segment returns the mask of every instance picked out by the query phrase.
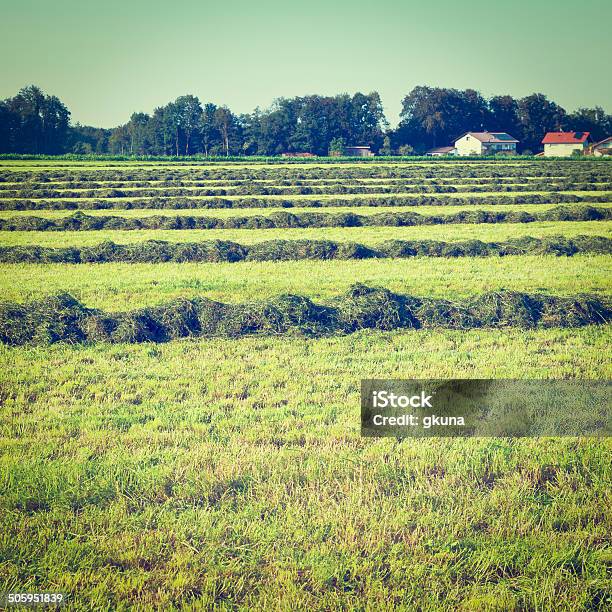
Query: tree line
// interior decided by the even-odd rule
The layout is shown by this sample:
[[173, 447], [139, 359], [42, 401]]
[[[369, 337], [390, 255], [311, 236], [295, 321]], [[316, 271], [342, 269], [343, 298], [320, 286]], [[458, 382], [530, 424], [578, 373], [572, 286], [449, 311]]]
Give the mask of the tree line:
[[438, 146], [450, 145], [459, 136], [468, 131], [505, 131], [520, 140], [519, 151], [536, 153], [541, 147], [541, 141], [546, 132], [562, 130], [589, 131], [594, 140], [601, 140], [612, 133], [612, 116], [607, 114], [601, 107], [580, 108], [571, 114], [541, 93], [535, 93], [518, 100], [509, 95], [500, 95], [485, 99], [479, 92], [472, 89], [463, 90], [417, 86], [403, 99], [400, 125], [390, 135], [390, 148], [408, 146], [419, 152]]
[[126, 124], [110, 129], [70, 123], [70, 112], [60, 99], [46, 94], [37, 86], [27, 86], [14, 97], [0, 101], [0, 153], [152, 155], [186, 156], [195, 154], [217, 156], [242, 155], [277, 155], [283, 153], [309, 153], [317, 155], [341, 153], [346, 145], [366, 145], [379, 154], [420, 154], [433, 147], [449, 145], [465, 131], [506, 131], [520, 140], [519, 150], [527, 154], [541, 149], [540, 141], [546, 132], [561, 129], [591, 132], [593, 140], [598, 140], [612, 134], [612, 117], [600, 107], [580, 108], [571, 114], [540, 92], [517, 100], [508, 94], [485, 98], [478, 91], [418, 86], [404, 97], [398, 127], [390, 128], [378, 93], [328, 96], [313, 95], [278, 99], [267, 110], [256, 109], [250, 114], [236, 114], [227, 107], [201, 101], [196, 95], [183, 95], [150, 113], [134, 112]]

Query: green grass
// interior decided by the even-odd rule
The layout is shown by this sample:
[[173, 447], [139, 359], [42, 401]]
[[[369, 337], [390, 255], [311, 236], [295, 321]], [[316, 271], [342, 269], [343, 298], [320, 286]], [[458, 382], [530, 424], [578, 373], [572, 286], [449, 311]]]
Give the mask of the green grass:
[[[136, 192], [143, 190], [158, 192], [157, 196], [176, 197], [182, 197], [189, 194], [173, 193], [178, 190], [194, 191], [201, 190], [203, 185], [225, 190], [230, 193], [216, 195], [247, 195], [245, 194], [232, 194], [239, 186], [230, 185], [223, 181], [211, 180], [201, 180], [192, 185], [155, 185], [156, 180], [147, 186], [138, 185], [134, 186], [129, 182], [124, 182], [121, 187], [107, 187], [103, 185], [94, 187], [81, 187], [66, 183], [61, 188], [54, 182], [45, 183], [43, 190], [47, 191], [52, 189], [56, 197], [63, 199], [72, 199], [79, 196], [65, 196], [63, 192], [79, 192], [100, 191], [99, 197], [106, 199], [105, 193], [106, 189], [119, 189], [124, 193]], [[484, 188], [488, 185], [478, 182], [468, 182], [462, 183], [456, 182], [452, 179], [441, 179], [446, 187], [456, 187], [459, 192], [449, 192], [441, 191], [438, 195], [447, 195], [451, 193], [509, 193], [522, 193], [522, 190], [508, 191], [497, 191], [491, 188], [489, 192]], [[397, 186], [397, 179], [394, 183], [393, 179], [368, 179], [366, 184], [359, 182], [335, 179], [327, 179], [335, 184], [340, 183], [345, 187], [350, 188], [367, 186], [371, 188], [386, 188]], [[0, 190], [10, 185], [11, 190], [21, 191], [25, 189], [28, 195], [23, 196], [17, 195], [17, 197], [25, 197], [29, 199], [46, 199], [50, 196], [42, 194], [29, 194], [29, 184], [12, 183], [0, 183]], [[248, 180], [249, 185], [254, 183], [272, 189], [280, 189], [292, 187], [298, 187], [298, 185], [281, 185], [278, 180], [268, 179]], [[426, 185], [431, 181], [440, 179], [420, 179], [418, 183], [408, 182], [406, 193], [414, 194], [425, 193], [416, 190], [421, 182]], [[522, 178], [517, 180], [503, 183], [504, 186], [511, 187], [519, 186], [528, 187], [529, 181]], [[603, 179], [599, 181], [591, 181], [590, 185], [597, 187], [604, 185], [610, 186], [610, 182]], [[308, 185], [318, 189], [323, 189], [327, 185], [316, 182]], [[551, 186], [559, 185], [562, 181], [550, 179]], [[331, 192], [327, 194], [323, 192], [317, 195], [344, 195]], [[568, 178], [563, 181], [581, 182], [580, 180]], [[399, 179], [399, 184], [406, 186], [404, 179]], [[247, 194], [252, 196], [259, 195], [264, 198], [266, 194]], [[476, 187], [477, 189], [472, 192], [467, 187]], [[139, 196], [137, 192], [135, 197], [152, 197], [149, 195]], [[298, 193], [294, 194], [288, 193], [284, 196], [301, 195]], [[306, 185], [302, 180], [300, 187]], [[541, 191], [541, 193], [548, 193], [548, 191]], [[92, 199], [92, 197], [86, 197], [85, 199]], [[538, 177], [532, 177], [532, 181]], [[377, 193], [372, 190], [372, 194]], [[351, 195], [348, 191], [346, 195]], [[568, 192], [567, 188], [563, 191]], [[528, 189], [524, 191], [529, 193]], [[357, 193], [352, 195], [361, 195]]]
[[[238, 195], [234, 194], [210, 196], [188, 196], [192, 200], [213, 200], [218, 199], [231, 200], [259, 199], [264, 198], [271, 201], [277, 200], [281, 202], [286, 200], [307, 202], [312, 201], [337, 200], [357, 200], [375, 197], [417, 197], [421, 195], [453, 199], [465, 197], [476, 197], [484, 199], [488, 197], [497, 197], [501, 195], [516, 195], [525, 196], [532, 195], [559, 194], [583, 196], [588, 195], [609, 195], [609, 192], [593, 190], [567, 190], [551, 192], [540, 190], [532, 191], [508, 192], [471, 192], [467, 191], [451, 193], [431, 194], [415, 192], [387, 193], [341, 194], [301, 194], [279, 195]], [[114, 203], [129, 202], [129, 197], [94, 197], [84, 198], [64, 197], [60, 198], [32, 197], [27, 200], [56, 201], [60, 200], [74, 203], [94, 201], [110, 202]], [[158, 196], [139, 196], [138, 199], [147, 200], [153, 199]], [[23, 199], [18, 197], [16, 198], [1, 198], [5, 202]], [[166, 199], [183, 198], [187, 196], [170, 196]]]
[[[349, 180], [336, 178], [314, 177], [293, 179], [303, 185], [311, 185], [320, 186], [330, 183], [339, 183], [349, 186], [365, 184], [371, 186], [384, 186], [408, 181], [412, 184], [427, 184], [433, 181], [439, 182], [447, 186], [460, 186], [472, 183], [483, 185], [501, 180], [504, 185], [526, 185], [534, 181], [542, 181], [540, 176], [526, 176], [518, 177], [510, 175], [506, 177], [499, 176], [493, 177], [465, 177], [461, 181], [453, 177], [410, 177], [406, 178], [390, 177], [358, 177]], [[107, 184], [123, 184], [122, 190], [140, 189], [144, 187], [135, 187], [132, 183], [147, 183], [151, 188], [168, 189], [180, 187], [161, 179], [146, 179], [142, 181], [134, 179], [117, 180], [103, 179], [97, 178], [94, 182], [106, 188]], [[38, 187], [44, 189], [85, 191], [92, 188], [76, 184], [72, 181], [60, 180], [49, 180]], [[222, 187], [230, 187], [225, 179], [205, 179], [201, 178], [193, 179], [183, 178], [179, 181], [183, 187], [187, 188], [191, 187], [196, 188], [202, 185]], [[273, 187], [288, 186], [275, 178], [258, 178], [256, 179], [239, 179], [246, 184], [252, 183]], [[22, 189], [31, 187], [28, 183], [20, 182], [2, 181], [0, 185], [0, 190], [11, 189]], [[547, 179], [556, 183], [570, 179], [569, 175], [547, 176]], [[486, 183], [480, 183], [484, 179]], [[599, 181], [592, 184], [600, 184]]]
[[[275, 337], [188, 340], [157, 344], [0, 348], [0, 591], [65, 591], [74, 610], [164, 609], [273, 610], [603, 610], [610, 607], [612, 551], [611, 439], [367, 439], [359, 436], [359, 385], [361, 378], [612, 378], [610, 325], [574, 329], [368, 332], [314, 339]], [[461, 297], [501, 288], [569, 295], [587, 291], [611, 296], [611, 256], [574, 255], [488, 258], [270, 262], [229, 264], [0, 265], [1, 298], [22, 301], [65, 290], [92, 307], [123, 311], [198, 294], [235, 303], [291, 292], [323, 300], [360, 281], [422, 296]], [[124, 243], [153, 239], [189, 241], [224, 239], [248, 244], [277, 238], [351, 240], [371, 245], [390, 239], [415, 239], [499, 241], [522, 236], [612, 235], [610, 222], [540, 222], [528, 224], [471, 224], [446, 226], [177, 231], [0, 232], [1, 245], [85, 246], [108, 240]], [[181, 163], [38, 161], [0, 161], [0, 170], [178, 168]], [[306, 164], [190, 163], [192, 168], [306, 168]], [[464, 162], [486, 174], [486, 167], [503, 168], [502, 161]], [[418, 161], [410, 166], [433, 168], [463, 163]], [[529, 159], [530, 172], [547, 163]], [[588, 166], [567, 160], [567, 169]], [[178, 213], [147, 210], [127, 214]], [[317, 164], [322, 170], [347, 164]], [[201, 211], [218, 217], [227, 211]]]
[[69, 593], [77, 609], [117, 609], [129, 603], [170, 610], [196, 600], [205, 609], [387, 609], [393, 605], [411, 609], [595, 609], [609, 588], [610, 478], [610, 441], [570, 439], [392, 441], [359, 438], [359, 383], [361, 377], [575, 377], [603, 378], [611, 375], [607, 351], [611, 337], [605, 327], [576, 330], [379, 333], [305, 341], [256, 338], [131, 346], [54, 347], [39, 349], [0, 349], [0, 380], [2, 384], [0, 499], [0, 575], [7, 588], [60, 590]]
[[[104, 169], [109, 168], [163, 168], [174, 169], [182, 167], [203, 168], [224, 168], [237, 169], [246, 167], [261, 168], [293, 168], [314, 167], [322, 169], [338, 167], [365, 166], [374, 164], [378, 167], [398, 166], [423, 167], [432, 168], [459, 165], [455, 161], [419, 159], [412, 161], [408, 157], [401, 160], [370, 160], [334, 162], [330, 160], [324, 161], [311, 160], [303, 161], [276, 161], [272, 162], [243, 159], [237, 162], [231, 161], [225, 162], [219, 158], [210, 161], [185, 159], [165, 161], [127, 160], [70, 160], [66, 159], [16, 160], [0, 160], [0, 169], [5, 168], [13, 170], [28, 170], [42, 168]], [[528, 159], [523, 162], [519, 160], [504, 161], [484, 159], [478, 160], [460, 160], [461, 165], [469, 165], [478, 168], [488, 166], [496, 167], [507, 166], [524, 166], [528, 167], [534, 164], [545, 164], [550, 160], [540, 160]], [[604, 159], [593, 159], [587, 161], [561, 160], [561, 164], [568, 161], [573, 162], [572, 166], [593, 162], [604, 165], [608, 161]], [[558, 159], [552, 163], [559, 163]]]
[[90, 307], [126, 310], [139, 305], [152, 305], [178, 297], [206, 296], [212, 299], [233, 302], [267, 298], [284, 293], [302, 294], [317, 300], [337, 295], [356, 282], [382, 286], [398, 292], [420, 296], [450, 297], [468, 296], [492, 290], [504, 289], [531, 292], [540, 291], [564, 295], [586, 292], [605, 294], [612, 293], [610, 256], [582, 255], [567, 257], [521, 255], [498, 258], [433, 258], [354, 260], [218, 263], [106, 264], [0, 264], [0, 291], [5, 299], [23, 301], [66, 290]]
[[[214, 217], [221, 218], [255, 216], [268, 216], [282, 211], [294, 214], [323, 212], [331, 214], [354, 213], [360, 215], [372, 215], [386, 213], [414, 212], [428, 216], [442, 216], [464, 211], [482, 210], [499, 212], [518, 211], [532, 213], [543, 212], [559, 206], [556, 202], [555, 204], [506, 205], [484, 204], [432, 206], [384, 206], [334, 207], [316, 208], [308, 207], [276, 208], [191, 209], [135, 209], [87, 210], [83, 213], [90, 216], [109, 216], [131, 218], [139, 218], [155, 216], [172, 216]], [[31, 216], [44, 218], [57, 219], [74, 215], [75, 210], [29, 210], [25, 211], [3, 210], [0, 214], [0, 218], [12, 218], [22, 216]], [[612, 202], [595, 204], [599, 208], [612, 208]], [[581, 206], [577, 204], [571, 206]]]
[[109, 240], [122, 244], [135, 243], [147, 240], [164, 240], [174, 242], [196, 242], [206, 240], [227, 240], [249, 244], [275, 239], [300, 239], [350, 241], [371, 245], [394, 239], [427, 239], [451, 241], [455, 240], [478, 239], [484, 241], [496, 241], [525, 236], [542, 237], [556, 235], [569, 237], [581, 235], [602, 236], [612, 237], [612, 223], [607, 221], [571, 222], [547, 222], [522, 224], [451, 224], [432, 226], [393, 227], [389, 226], [353, 227], [263, 229], [251, 230], [247, 229], [179, 230], [107, 230], [85, 231], [0, 231], [0, 246], [21, 245], [35, 245], [61, 247], [94, 245]]

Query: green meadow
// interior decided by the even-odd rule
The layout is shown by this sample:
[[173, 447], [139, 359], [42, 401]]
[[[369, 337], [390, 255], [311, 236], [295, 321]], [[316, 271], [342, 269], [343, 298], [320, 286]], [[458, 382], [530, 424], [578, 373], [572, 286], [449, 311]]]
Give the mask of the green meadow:
[[[480, 205], [426, 206], [375, 206], [351, 207], [341, 207], [325, 208], [323, 212], [339, 214], [355, 212], [360, 215], [373, 215], [383, 213], [417, 212], [427, 216], [452, 214], [463, 211], [483, 210], [497, 212], [520, 211], [530, 213], [535, 213], [555, 208], [559, 204], [503, 205], [492, 205]], [[286, 209], [272, 208], [216, 209], [141, 209], [119, 210], [92, 210], [85, 213], [92, 216], [113, 216], [129, 218], [138, 218], [154, 216], [197, 216], [226, 218], [236, 216], [272, 215]], [[16, 216], [32, 216], [51, 219], [56, 219], [72, 215], [75, 211], [61, 210], [38, 210], [20, 211], [18, 215], [12, 210], [0, 211], [0, 218], [11, 218]], [[314, 208], [302, 207], [293, 207], [284, 211], [292, 214], [311, 213]], [[612, 203], [597, 203], [598, 208], [611, 208]], [[318, 208], [313, 211], [318, 213]]]
[[[366, 378], [516, 378], [611, 379], [610, 324], [544, 329], [394, 330], [365, 329], [346, 336], [259, 335], [175, 340], [165, 343], [0, 345], [0, 591], [60, 591], [67, 594], [67, 610], [182, 609], [251, 610], [605, 610], [612, 607], [612, 441], [586, 438], [371, 439], [360, 437], [360, 380]], [[89, 307], [121, 312], [199, 296], [232, 303], [266, 299], [288, 292], [321, 301], [338, 295], [357, 282], [411, 295], [459, 299], [501, 289], [566, 296], [589, 294], [611, 299], [611, 254], [483, 257], [215, 263], [0, 264], [0, 299], [21, 303], [66, 291]], [[532, 222], [438, 226], [277, 229], [0, 232], [0, 245], [81, 246], [114, 242], [231, 240], [251, 244], [274, 238], [349, 241], [372, 245], [391, 239], [479, 240], [497, 241], [526, 236], [612, 236], [611, 221]], [[358, 171], [361, 164], [238, 164], [0, 161], [0, 176], [18, 171], [33, 185], [60, 172], [123, 172], [125, 182], [146, 180], [147, 172], [162, 169], [256, 172], [278, 168], [292, 173], [315, 168], [322, 179], [336, 167]], [[426, 163], [379, 163], [409, 172], [463, 170], [483, 177], [501, 162]], [[568, 161], [557, 165], [560, 179], [587, 170], [604, 183], [612, 179], [612, 163]], [[254, 210], [115, 210], [84, 213], [141, 216], [153, 214], [245, 215]], [[28, 215], [58, 217], [73, 211], [7, 211], [1, 217]], [[491, 209], [541, 210], [544, 205], [494, 205]], [[414, 212], [445, 215], [447, 207], [415, 207]], [[540, 166], [532, 160], [524, 165], [532, 176]], [[364, 213], [364, 207], [325, 210]], [[514, 159], [507, 164], [516, 172], [523, 162]]]
[[363, 260], [352, 260], [219, 263], [173, 263], [151, 264], [114, 263], [102, 264], [0, 264], [0, 290], [7, 299], [21, 302], [66, 290], [90, 307], [125, 310], [138, 306], [158, 304], [179, 297], [194, 297], [200, 295], [216, 300], [233, 302], [264, 299], [287, 293], [302, 295], [318, 300], [343, 293], [354, 283], [382, 286], [397, 292], [430, 297], [465, 297], [493, 290], [507, 290], [571, 295], [579, 292], [609, 295], [612, 264], [608, 255], [578, 255], [567, 257], [523, 255], [487, 258], [427, 258]]
[[264, 229], [159, 230], [108, 230], [86, 231], [10, 231], [0, 232], [0, 246], [35, 245], [54, 247], [85, 246], [97, 245], [104, 241], [111, 241], [121, 244], [131, 244], [151, 240], [162, 240], [172, 242], [196, 242], [204, 240], [226, 240], [250, 244], [276, 239], [297, 240], [332, 240], [342, 242], [357, 242], [369, 245], [375, 245], [387, 240], [441, 240], [456, 241], [474, 239], [485, 241], [499, 241], [528, 236], [541, 238], [560, 235], [570, 238], [582, 235], [611, 237], [612, 233], [612, 223], [598, 221], [562, 222], [540, 221], [526, 224], [466, 224], [411, 226], [407, 227], [385, 226]]

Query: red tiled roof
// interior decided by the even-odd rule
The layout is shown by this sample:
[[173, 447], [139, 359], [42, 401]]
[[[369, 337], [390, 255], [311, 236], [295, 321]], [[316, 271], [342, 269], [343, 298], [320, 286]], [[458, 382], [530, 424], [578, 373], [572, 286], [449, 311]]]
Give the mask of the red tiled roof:
[[587, 132], [548, 132], [542, 141], [542, 144], [576, 144], [585, 143], [588, 139], [591, 133]]

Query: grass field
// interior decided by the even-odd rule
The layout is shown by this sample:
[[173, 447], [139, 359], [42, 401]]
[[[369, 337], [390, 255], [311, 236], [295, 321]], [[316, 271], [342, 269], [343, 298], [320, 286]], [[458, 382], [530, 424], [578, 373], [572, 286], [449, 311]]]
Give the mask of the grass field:
[[[361, 438], [359, 386], [362, 378], [611, 378], [610, 325], [591, 325], [581, 328], [359, 331], [351, 335], [319, 337], [249, 335], [237, 338], [197, 338], [160, 343], [0, 346], [0, 591], [62, 591], [68, 594], [68, 609], [476, 610], [605, 610], [612, 607], [612, 444], [609, 439], [568, 438], [395, 440]], [[293, 293], [319, 300], [335, 296], [360, 282], [418, 296], [457, 299], [501, 289], [569, 296], [585, 293], [612, 298], [610, 254], [409, 259], [135, 264], [0, 264], [0, 291], [4, 300], [22, 302], [66, 291], [90, 307], [121, 311], [199, 296], [235, 303]], [[271, 239], [325, 239], [374, 245], [390, 239], [503, 240], [525, 236], [612, 236], [610, 220], [400, 227], [210, 230], [0, 231], [0, 245], [83, 246], [103, 242], [235, 240], [247, 245]], [[403, 173], [487, 177], [490, 171], [505, 172], [501, 162], [321, 164], [195, 164], [43, 161], [0, 161], [0, 177], [25, 176], [30, 187], [66, 173], [118, 174], [124, 182], [145, 181], [158, 171], [241, 174], [282, 171], [288, 176], [314, 172], [322, 179], [339, 169], [349, 174], [397, 169]], [[551, 172], [565, 181], [586, 173], [593, 182], [611, 182], [612, 164], [605, 161], [525, 162], [507, 161], [507, 172], [532, 177]], [[135, 216], [170, 214], [244, 215], [256, 210], [111, 210], [85, 213]], [[7, 211], [2, 216], [62, 216], [73, 211]], [[496, 209], [543, 209], [548, 205], [492, 205]], [[364, 206], [345, 210], [365, 215]], [[427, 207], [409, 207], [425, 215]]]
[[540, 291], [562, 295], [572, 295], [580, 286], [580, 292], [609, 294], [612, 267], [609, 256], [577, 255], [569, 259], [545, 256], [508, 256], [491, 260], [487, 258], [433, 259], [428, 258], [343, 261], [307, 261], [192, 264], [83, 264], [78, 266], [63, 264], [41, 264], [37, 265], [7, 264], [0, 265], [0, 290], [7, 299], [21, 302], [42, 297], [50, 293], [67, 291], [92, 307], [125, 310], [136, 305], [153, 305], [178, 297], [192, 297], [203, 294], [212, 299], [230, 302], [268, 298], [285, 293], [304, 295], [316, 299], [331, 297], [345, 291], [355, 282], [384, 286], [394, 291], [415, 295], [452, 298], [478, 294], [488, 290]]
[[[276, 208], [249, 208], [247, 209], [162, 209], [100, 210], [87, 211], [87, 215], [98, 216], [104, 216], [109, 215], [128, 218], [137, 218], [155, 216], [196, 216], [225, 218], [237, 216], [271, 215], [280, 211]], [[532, 213], [554, 208], [557, 204], [515, 205], [491, 205], [484, 204], [476, 206], [478, 210], [483, 210], [500, 212], [514, 210]], [[475, 205], [457, 205], [455, 206], [421, 206], [417, 209], [419, 214], [426, 215], [439, 215], [450, 214], [461, 211], [468, 211], [476, 209]], [[370, 215], [386, 213], [415, 212], [415, 207], [411, 206], [373, 207], [364, 206], [357, 209], [358, 215]], [[69, 216], [75, 212], [63, 210], [32, 210], [19, 212], [19, 216], [34, 216], [43, 218], [56, 219]], [[355, 207], [343, 207], [333, 207], [331, 212], [339, 214], [355, 212]], [[313, 208], [303, 207], [290, 208], [290, 214], [296, 214], [313, 212]], [[0, 211], [0, 219], [13, 217], [17, 216], [14, 211]], [[612, 208], [612, 202], [596, 204], [602, 208]]]
[[475, 239], [496, 241], [527, 236], [542, 237], [557, 235], [572, 237], [580, 235], [601, 236], [612, 236], [612, 224], [598, 221], [568, 222], [544, 222], [525, 224], [454, 224], [450, 230], [448, 225], [400, 227], [346, 227], [266, 229], [211, 229], [204, 233], [200, 230], [114, 230], [49, 232], [41, 231], [14, 231], [0, 232], [0, 246], [35, 245], [58, 247], [95, 245], [108, 240], [118, 243], [136, 243], [153, 239], [177, 242], [199, 241], [203, 238], [209, 240], [229, 240], [249, 244], [275, 239], [323, 239], [349, 242], [353, 241], [371, 245], [394, 239], [431, 239], [438, 240], [451, 239], [458, 240]]

